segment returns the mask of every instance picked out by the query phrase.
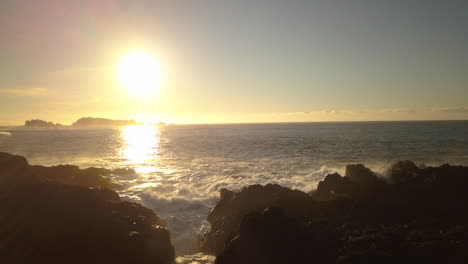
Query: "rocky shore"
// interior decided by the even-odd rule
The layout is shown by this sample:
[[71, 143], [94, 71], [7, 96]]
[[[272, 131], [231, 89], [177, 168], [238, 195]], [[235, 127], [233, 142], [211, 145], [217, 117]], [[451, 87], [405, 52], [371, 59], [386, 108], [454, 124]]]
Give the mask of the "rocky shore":
[[0, 152], [0, 263], [147, 263], [174, 263], [174, 249], [170, 240], [170, 235], [163, 221], [153, 212], [138, 204], [122, 201], [117, 193], [107, 188], [112, 186], [105, 176], [111, 172], [103, 169], [92, 169], [82, 170], [74, 166], [41, 167], [29, 165], [24, 157], [16, 156]]
[[[446, 165], [420, 168], [410, 161], [401, 161], [390, 166], [387, 177], [380, 177], [361, 164], [348, 165], [344, 176], [330, 173], [318, 185], [317, 190], [307, 193], [272, 184], [248, 186], [239, 191], [220, 189], [220, 199], [207, 218], [212, 228], [200, 237], [200, 251], [216, 256], [216, 264], [266, 263], [468, 263], [468, 167]], [[132, 169], [109, 170], [100, 168], [81, 169], [70, 164], [50, 167], [29, 165], [24, 157], [0, 152], [0, 263], [176, 263], [185, 263], [185, 257], [176, 258], [165, 222], [153, 212], [136, 203], [122, 201], [113, 189], [120, 188], [109, 179], [112, 174], [136, 174]], [[208, 260], [213, 258], [196, 255], [192, 259]]]
[[408, 263], [468, 263], [468, 167], [445, 165], [421, 169], [408, 160], [391, 165], [388, 179], [378, 178], [372, 171], [360, 164], [347, 166], [345, 176], [331, 174], [319, 183], [317, 190], [309, 194], [275, 185], [256, 185], [247, 187], [239, 192], [221, 190], [221, 199], [208, 217], [212, 230], [205, 234], [201, 241], [201, 246], [204, 251], [217, 255], [215, 263], [219, 264], [244, 263]]

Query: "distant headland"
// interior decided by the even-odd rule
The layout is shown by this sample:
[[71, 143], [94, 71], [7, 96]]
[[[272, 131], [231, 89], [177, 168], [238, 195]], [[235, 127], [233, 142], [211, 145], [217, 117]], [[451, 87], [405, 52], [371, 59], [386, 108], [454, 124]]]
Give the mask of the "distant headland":
[[100, 118], [85, 117], [79, 119], [71, 125], [74, 127], [101, 127], [118, 126], [139, 125], [144, 123], [139, 123], [134, 120], [114, 120], [112, 119]]
[[31, 120], [26, 120], [24, 126], [27, 127], [36, 127], [47, 128], [51, 128], [62, 127], [63, 125], [59, 123], [55, 123], [42, 120], [38, 119], [33, 119]]
[[81, 128], [86, 127], [108, 127], [121, 126], [138, 125], [142, 125], [143, 123], [132, 120], [118, 120], [103, 118], [84, 117], [79, 119], [70, 126], [65, 126], [59, 123], [55, 123], [38, 119], [34, 119], [25, 121], [24, 127], [50, 128], [71, 127]]

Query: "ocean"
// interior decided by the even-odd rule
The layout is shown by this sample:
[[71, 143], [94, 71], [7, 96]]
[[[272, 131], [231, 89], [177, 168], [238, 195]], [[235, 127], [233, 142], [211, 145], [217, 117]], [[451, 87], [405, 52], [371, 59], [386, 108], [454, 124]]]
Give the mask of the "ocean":
[[346, 164], [362, 163], [384, 177], [387, 169], [392, 163], [401, 160], [411, 160], [421, 166], [441, 165], [445, 163], [468, 166], [468, 121], [418, 121], [414, 122], [353, 122], [197, 125], [133, 126], [104, 129], [36, 129], [20, 127], [0, 127], [0, 151], [25, 156], [31, 164], [47, 165], [74, 164], [81, 167], [134, 168], [139, 176], [115, 176], [114, 180], [125, 187], [118, 192], [123, 198], [140, 203], [153, 210], [168, 222], [173, 241], [179, 254], [195, 253], [197, 237], [207, 226], [205, 219], [218, 198], [220, 188], [238, 190], [247, 185], [274, 183], [309, 192], [329, 173], [344, 173]]

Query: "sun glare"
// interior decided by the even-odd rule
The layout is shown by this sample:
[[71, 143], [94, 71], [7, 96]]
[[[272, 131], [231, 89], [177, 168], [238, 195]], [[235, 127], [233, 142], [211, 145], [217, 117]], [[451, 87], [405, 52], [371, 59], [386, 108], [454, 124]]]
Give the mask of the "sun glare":
[[161, 80], [161, 71], [159, 63], [150, 54], [142, 52], [133, 52], [122, 59], [118, 67], [118, 76], [123, 85], [133, 93], [142, 96], [146, 96], [155, 92]]
[[158, 126], [148, 125], [137, 125], [133, 126], [128, 126], [122, 127], [120, 132], [123, 141], [121, 152], [121, 156], [126, 162], [128, 166], [136, 168], [137, 172], [142, 173], [150, 172], [155, 165], [149, 161], [155, 158], [159, 148], [160, 132]]

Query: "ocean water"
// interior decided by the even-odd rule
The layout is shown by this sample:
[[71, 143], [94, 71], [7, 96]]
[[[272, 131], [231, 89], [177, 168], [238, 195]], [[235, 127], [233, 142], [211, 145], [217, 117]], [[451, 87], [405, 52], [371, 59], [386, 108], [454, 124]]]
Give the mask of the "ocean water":
[[[344, 172], [346, 164], [362, 163], [384, 176], [389, 165], [399, 160], [411, 160], [423, 166], [447, 164], [468, 165], [468, 121], [421, 121], [417, 122], [346, 122], [324, 123], [254, 124], [205, 125], [132, 126], [108, 129], [35, 129], [15, 127], [0, 127], [0, 151], [25, 156], [31, 164], [51, 165], [66, 164], [76, 164], [83, 168], [92, 166], [108, 168], [134, 168], [139, 176], [129, 177], [114, 176], [114, 180], [125, 187], [119, 192], [123, 198], [143, 204], [168, 221], [174, 243], [179, 254], [195, 253], [197, 237], [208, 226], [204, 220], [218, 198], [218, 191], [222, 188], [237, 190], [248, 185], [274, 183], [305, 191], [313, 190], [328, 173]], [[196, 256], [201, 259], [206, 257]]]

